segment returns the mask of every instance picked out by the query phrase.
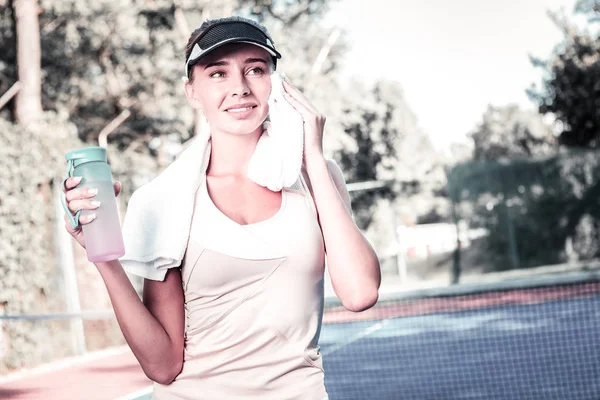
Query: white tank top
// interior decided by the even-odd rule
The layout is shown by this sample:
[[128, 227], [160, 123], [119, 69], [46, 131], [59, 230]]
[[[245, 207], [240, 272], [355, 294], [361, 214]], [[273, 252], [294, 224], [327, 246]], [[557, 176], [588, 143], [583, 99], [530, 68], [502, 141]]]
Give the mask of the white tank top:
[[322, 361], [318, 346], [323, 308], [324, 244], [311, 197], [300, 192], [283, 189], [281, 209], [269, 219], [249, 225], [240, 225], [221, 212], [210, 199], [204, 179], [198, 190], [187, 251], [182, 263], [182, 279], [185, 301], [185, 349], [183, 370], [170, 385], [155, 384], [153, 399], [218, 400], [256, 399], [267, 400], [326, 399]]

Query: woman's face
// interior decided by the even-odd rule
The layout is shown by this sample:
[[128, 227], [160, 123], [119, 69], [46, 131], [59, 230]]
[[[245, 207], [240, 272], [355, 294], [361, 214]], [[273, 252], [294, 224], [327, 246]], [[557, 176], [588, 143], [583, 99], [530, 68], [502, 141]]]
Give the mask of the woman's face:
[[186, 84], [186, 93], [192, 105], [202, 108], [213, 132], [216, 130], [232, 134], [247, 134], [253, 132], [262, 125], [268, 113], [268, 100], [271, 90], [271, 84], [269, 66], [270, 55], [263, 49], [254, 45], [242, 43], [224, 45], [210, 53], [194, 66], [193, 81]]

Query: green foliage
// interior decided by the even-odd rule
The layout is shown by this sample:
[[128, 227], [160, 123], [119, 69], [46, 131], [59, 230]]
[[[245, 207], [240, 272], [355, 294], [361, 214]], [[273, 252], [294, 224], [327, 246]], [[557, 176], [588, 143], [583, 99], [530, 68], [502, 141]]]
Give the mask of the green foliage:
[[[472, 226], [485, 228], [488, 233], [484, 240], [480, 262], [494, 270], [529, 267], [575, 260], [587, 260], [600, 256], [600, 248], [593, 239], [598, 236], [600, 181], [598, 151], [575, 151], [576, 148], [599, 148], [600, 137], [600, 41], [597, 35], [581, 31], [563, 15], [549, 12], [550, 17], [564, 35], [564, 41], [556, 46], [549, 60], [531, 58], [532, 64], [545, 72], [541, 86], [532, 85], [527, 94], [538, 106], [540, 112], [556, 119], [555, 129], [560, 132], [557, 137], [544, 125], [540, 116], [519, 110], [516, 106], [490, 107], [483, 116], [482, 122], [471, 134], [474, 144], [473, 161], [455, 167], [449, 175], [450, 195], [459, 206], [458, 211]], [[589, 16], [588, 20], [594, 22], [600, 8], [600, 2], [587, 0], [579, 0], [575, 11]]]
[[482, 121], [470, 135], [474, 144], [473, 160], [506, 160], [518, 157], [524, 157], [541, 156], [553, 153], [556, 149], [556, 142], [551, 130], [542, 120], [538, 114], [522, 110], [516, 105], [510, 105], [502, 107], [495, 107], [490, 105], [482, 117]]
[[379, 189], [353, 192], [352, 197], [353, 208], [357, 224], [363, 229], [368, 229], [374, 218], [374, 214], [379, 200], [392, 200], [401, 195], [405, 201], [410, 196], [431, 190], [420, 185], [436, 181], [436, 172], [441, 172], [439, 157], [426, 136], [418, 129], [416, 120], [406, 103], [401, 88], [396, 84], [388, 82], [378, 82], [370, 88], [354, 83], [339, 95], [348, 100], [342, 109], [343, 115], [339, 117], [339, 124], [345, 135], [335, 158], [346, 173], [346, 180], [352, 182], [377, 181], [388, 181], [387, 185]]
[[587, 15], [590, 22], [594, 22], [597, 21], [598, 15], [600, 12], [600, 1], [596, 0], [577, 0], [575, 7], [575, 12]]
[[[562, 125], [563, 129], [558, 141], [565, 146], [574, 147], [599, 147], [600, 139], [600, 41], [597, 35], [581, 32], [563, 16], [551, 13], [550, 16], [555, 24], [564, 32], [564, 42], [556, 48], [551, 58], [546, 61], [538, 59], [532, 59], [533, 65], [542, 69], [546, 73], [540, 89], [535, 84], [527, 91], [530, 98], [538, 104], [540, 113], [553, 115]], [[577, 10], [587, 13], [596, 13], [598, 9], [598, 3], [594, 1], [578, 1]]]
[[[307, 18], [318, 16], [324, 9], [324, 1], [307, 0], [267, 2], [263, 1], [237, 0], [222, 1], [218, 7], [207, 1], [179, 1], [157, 0], [151, 2], [131, 0], [115, 1], [39, 0], [43, 11], [40, 15], [43, 81], [43, 107], [48, 110], [65, 111], [78, 128], [79, 137], [85, 142], [95, 142], [101, 129], [126, 109], [132, 114], [109, 138], [122, 149], [135, 144], [148, 152], [153, 138], [174, 133], [184, 142], [193, 135], [194, 115], [185, 98], [182, 84], [184, 52], [188, 37], [182, 34], [175, 18], [175, 7], [179, 6], [190, 22], [206, 17], [215, 18], [236, 10], [234, 14], [251, 15], [268, 23], [282, 21], [288, 24], [301, 23], [307, 24]], [[0, 90], [6, 90], [17, 78], [15, 51], [14, 25], [8, 22], [1, 27], [6, 39], [0, 43]], [[0, 15], [3, 21], [11, 22], [12, 14], [9, 6], [0, 6]], [[286, 42], [284, 36], [276, 42]], [[310, 37], [305, 37], [306, 43], [311, 43]], [[190, 23], [190, 30], [196, 26]], [[320, 45], [321, 41], [311, 41]]]
[[[377, 166], [387, 170], [391, 168], [396, 157], [394, 143], [400, 138], [400, 132], [392, 123], [396, 105], [391, 99], [383, 99], [379, 94], [380, 88], [376, 86], [370, 90], [359, 86], [353, 86], [351, 98], [361, 99], [355, 104], [348, 104], [342, 109], [343, 115], [340, 119], [341, 127], [346, 135], [349, 142], [335, 157], [342, 168], [347, 173], [346, 180], [352, 182], [359, 182], [380, 180], [383, 176]], [[352, 198], [353, 209], [356, 221], [361, 229], [367, 229], [373, 220], [373, 209], [378, 198], [390, 198], [394, 195], [388, 186], [383, 188], [369, 191], [361, 191], [353, 193]]]
[[[566, 152], [540, 159], [521, 159], [508, 162], [490, 161], [473, 161], [453, 167], [448, 176], [451, 197], [458, 206], [460, 217], [468, 220], [471, 226], [485, 228], [487, 233], [479, 262], [493, 270], [531, 267], [575, 260], [587, 260], [600, 256], [600, 246], [596, 243], [588, 243], [590, 238], [598, 235], [597, 223], [600, 213], [600, 153], [596, 150]], [[568, 243], [572, 243], [574, 248], [570, 249]], [[515, 250], [516, 262], [512, 257]]]
[[294, 25], [301, 18], [307, 16], [317, 16], [323, 12], [327, 4], [327, 0], [254, 0], [248, 2], [251, 10], [251, 15], [255, 16], [261, 22], [265, 22], [271, 20], [277, 20], [289, 27]]
[[[0, 247], [0, 309], [9, 314], [37, 313], [65, 311], [64, 289], [61, 283], [62, 271], [56, 261], [55, 188], [61, 183], [64, 173], [64, 154], [67, 150], [81, 144], [75, 137], [75, 126], [67, 123], [65, 117], [47, 111], [37, 131], [31, 131], [0, 118], [0, 218], [2, 241]], [[0, 370], [31, 366], [40, 362], [49, 361], [48, 346], [55, 346], [58, 357], [70, 351], [68, 346], [69, 324], [50, 324], [20, 323], [8, 321], [3, 323], [3, 333], [8, 340]], [[40, 136], [40, 132], [52, 131], [55, 135]]]
[[[378, 180], [380, 175], [374, 167], [380, 165], [384, 159], [388, 160], [396, 156], [394, 148], [390, 139], [395, 139], [399, 134], [398, 130], [390, 124], [395, 107], [389, 103], [378, 103], [383, 106], [383, 110], [372, 109], [372, 104], [366, 104], [358, 109], [347, 109], [343, 111], [347, 114], [354, 113], [354, 117], [358, 117], [356, 121], [349, 121], [345, 127], [344, 132], [355, 141], [356, 151], [342, 151], [338, 153], [338, 160], [343, 170], [349, 171], [352, 181], [358, 182]], [[374, 190], [361, 191], [354, 195], [352, 200], [355, 217], [357, 222], [362, 229], [367, 229], [373, 218], [373, 208], [376, 204], [376, 198], [393, 198], [394, 194], [389, 186]], [[377, 141], [376, 136], [381, 136], [382, 141]], [[377, 149], [379, 143], [383, 149]]]

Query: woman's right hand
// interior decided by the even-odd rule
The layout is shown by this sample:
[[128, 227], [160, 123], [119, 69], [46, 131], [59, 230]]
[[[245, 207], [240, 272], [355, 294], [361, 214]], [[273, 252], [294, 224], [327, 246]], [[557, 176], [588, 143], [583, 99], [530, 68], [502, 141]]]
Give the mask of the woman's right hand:
[[[81, 177], [69, 177], [66, 181], [62, 188], [63, 192], [66, 197], [67, 206], [73, 217], [78, 210], [95, 210], [98, 206], [93, 203], [93, 197], [97, 194], [88, 192], [88, 188], [77, 188], [77, 185], [81, 182]], [[66, 230], [85, 249], [85, 243], [82, 229], [82, 225], [88, 224], [94, 220], [95, 216], [92, 212], [88, 216], [81, 215], [79, 219], [79, 224], [77, 228], [73, 229], [68, 217], [65, 213], [64, 217]], [[114, 184], [114, 191], [116, 198], [120, 193], [122, 188], [121, 183], [117, 181]]]

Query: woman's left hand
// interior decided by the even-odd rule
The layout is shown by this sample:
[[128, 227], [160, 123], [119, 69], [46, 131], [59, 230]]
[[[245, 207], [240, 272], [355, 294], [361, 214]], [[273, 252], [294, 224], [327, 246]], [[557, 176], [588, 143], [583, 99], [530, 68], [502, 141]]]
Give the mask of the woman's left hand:
[[305, 163], [309, 163], [313, 160], [318, 159], [323, 159], [323, 138], [324, 126], [327, 118], [319, 112], [309, 101], [299, 89], [292, 85], [287, 77], [283, 80], [283, 85], [285, 90], [284, 95], [286, 99], [301, 115], [304, 122], [304, 157]]

